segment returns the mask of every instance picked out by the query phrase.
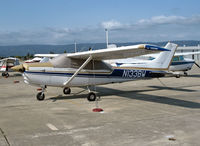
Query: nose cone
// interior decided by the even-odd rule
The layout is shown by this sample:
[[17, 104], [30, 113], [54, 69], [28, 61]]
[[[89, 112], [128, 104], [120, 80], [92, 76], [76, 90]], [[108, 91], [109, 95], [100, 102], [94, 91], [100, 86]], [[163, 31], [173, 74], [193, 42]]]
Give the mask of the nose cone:
[[11, 68], [13, 70], [17, 72], [24, 72], [25, 70], [25, 69], [22, 64], [20, 65], [18, 65]]

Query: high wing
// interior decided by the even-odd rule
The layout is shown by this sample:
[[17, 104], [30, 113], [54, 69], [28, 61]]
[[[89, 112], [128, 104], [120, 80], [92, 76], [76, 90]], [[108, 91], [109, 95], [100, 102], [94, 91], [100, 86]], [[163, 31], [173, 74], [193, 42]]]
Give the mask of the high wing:
[[187, 52], [177, 53], [176, 52], [174, 56], [180, 56], [193, 55], [200, 54], [200, 51], [195, 51], [197, 52]]
[[68, 59], [69, 58], [80, 59], [86, 59], [90, 57], [91, 56], [96, 60], [100, 60], [117, 59], [126, 58], [138, 56], [146, 54], [148, 54], [163, 51], [170, 51], [167, 49], [156, 46], [144, 44], [141, 44], [139, 45], [126, 46], [111, 48], [107, 49], [103, 49], [91, 51], [80, 52], [67, 54]]
[[[70, 58], [81, 59], [86, 59], [91, 56], [97, 60], [101, 60], [116, 59], [126, 58], [138, 56], [146, 54], [156, 53], [162, 51], [169, 51], [169, 50], [157, 46], [144, 44], [142, 44], [138, 45], [126, 46], [112, 48], [106, 49], [95, 50], [87, 51], [83, 52], [71, 53], [66, 54], [66, 56]], [[36, 54], [33, 56], [38, 57], [46, 57], [53, 58], [58, 56], [61, 54]]]

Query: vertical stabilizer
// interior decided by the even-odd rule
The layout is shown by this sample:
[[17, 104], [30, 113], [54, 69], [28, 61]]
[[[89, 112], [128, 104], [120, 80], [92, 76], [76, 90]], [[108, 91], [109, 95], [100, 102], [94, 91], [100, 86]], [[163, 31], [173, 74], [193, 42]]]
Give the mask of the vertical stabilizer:
[[168, 69], [170, 65], [173, 58], [175, 52], [178, 46], [177, 44], [171, 43], [169, 41], [169, 44], [168, 42], [164, 48], [170, 50], [168, 51], [164, 51], [160, 53], [156, 59], [155, 59], [150, 63], [152, 67], [154, 67], [164, 69]]

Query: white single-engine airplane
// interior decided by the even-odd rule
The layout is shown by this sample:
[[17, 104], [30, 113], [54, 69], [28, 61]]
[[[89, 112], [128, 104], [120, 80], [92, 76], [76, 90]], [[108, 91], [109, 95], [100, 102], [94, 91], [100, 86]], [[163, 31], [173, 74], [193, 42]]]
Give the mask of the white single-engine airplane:
[[[96, 99], [96, 95], [94, 92], [90, 91], [90, 87], [95, 85], [112, 83], [128, 81], [139, 79], [152, 77], [155, 74], [163, 71], [168, 69], [175, 52], [177, 45], [172, 43], [168, 43], [164, 48], [152, 45], [144, 44], [129, 46], [117, 47], [113, 48], [82, 52], [72, 53], [66, 54], [62, 54], [45, 63], [22, 64], [18, 66], [11, 68], [16, 71], [23, 72], [23, 75], [25, 83], [42, 87], [42, 91], [37, 94], [37, 100], [44, 100], [45, 96], [44, 93], [46, 86], [53, 86], [65, 88], [63, 90], [63, 94], [70, 94], [71, 90], [70, 87], [87, 86], [89, 93], [87, 97], [88, 101], [93, 101]], [[160, 52], [163, 51], [158, 57], [150, 62], [146, 63], [142, 63], [119, 67], [116, 66], [114, 67], [104, 61], [104, 60], [115, 59], [127, 58], [158, 52]]]
[[9, 75], [9, 73], [7, 73], [13, 71], [10, 69], [16, 65], [17, 65], [21, 64], [19, 63], [19, 59], [15, 58], [8, 57], [10, 58], [5, 58], [1, 60], [0, 61], [0, 72], [2, 72], [2, 76], [8, 77]]

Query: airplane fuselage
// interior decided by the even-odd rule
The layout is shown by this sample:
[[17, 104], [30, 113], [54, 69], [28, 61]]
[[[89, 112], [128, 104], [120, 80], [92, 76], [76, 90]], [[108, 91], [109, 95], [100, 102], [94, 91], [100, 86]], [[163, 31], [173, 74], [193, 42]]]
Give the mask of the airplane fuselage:
[[[84, 86], [95, 85], [113, 83], [128, 81], [139, 79], [148, 78], [152, 77], [153, 73], [152, 71], [148, 70], [127, 69], [126, 69], [115, 69], [111, 72], [107, 73], [81, 73], [76, 76], [73, 81], [69, 84], [67, 85], [71, 87], [78, 86]], [[65, 87], [64, 82], [68, 80], [73, 74], [74, 73], [59, 71], [61, 72], [56, 72], [44, 71], [46, 72], [38, 71], [25, 71], [23, 74], [25, 83], [33, 85], [38, 85], [38, 86], [42, 85], [53, 86], [61, 87]]]

